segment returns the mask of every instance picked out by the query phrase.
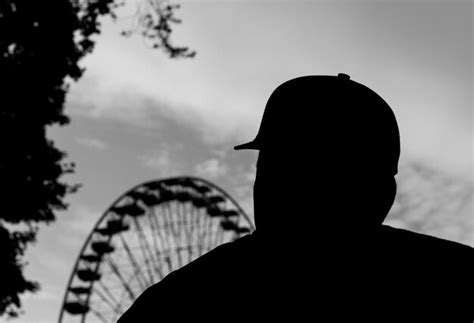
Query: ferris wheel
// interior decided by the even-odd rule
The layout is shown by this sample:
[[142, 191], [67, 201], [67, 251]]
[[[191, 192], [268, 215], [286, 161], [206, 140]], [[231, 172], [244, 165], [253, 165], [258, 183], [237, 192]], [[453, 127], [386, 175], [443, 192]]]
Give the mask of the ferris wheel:
[[203, 179], [192, 177], [176, 177], [147, 182], [132, 188], [117, 199], [102, 215], [88, 236], [79, 254], [68, 282], [59, 316], [59, 322], [115, 322], [120, 316], [146, 288], [162, 279], [169, 273], [183, 266], [219, 245], [236, 239], [254, 230], [253, 223], [233, 198], [219, 187]]

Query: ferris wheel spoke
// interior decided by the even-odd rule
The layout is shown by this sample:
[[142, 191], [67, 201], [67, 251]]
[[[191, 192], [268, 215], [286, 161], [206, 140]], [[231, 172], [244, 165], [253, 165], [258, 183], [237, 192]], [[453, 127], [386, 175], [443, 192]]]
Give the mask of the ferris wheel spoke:
[[[174, 203], [174, 212], [171, 212], [173, 219], [173, 231], [175, 235], [175, 241], [176, 247], [180, 248], [181, 246], [181, 239], [182, 237], [180, 228], [181, 224], [181, 219], [179, 211], [179, 206], [180, 202], [176, 201]], [[181, 253], [178, 253], [178, 254], [181, 259]]]
[[158, 275], [160, 280], [163, 278], [163, 274], [160, 262], [159, 261], [158, 256], [159, 250], [158, 243], [157, 238], [158, 240], [158, 231], [156, 228], [154, 223], [152, 211], [150, 209], [150, 213], [149, 211], [147, 216], [152, 233], [152, 238], [154, 250], [152, 252], [154, 255], [156, 262], [156, 272]]
[[163, 276], [162, 270], [160, 262], [158, 258], [158, 251], [156, 243], [157, 242], [156, 240], [157, 236], [156, 231], [150, 217], [148, 217], [149, 222], [150, 226], [150, 232], [151, 232], [154, 249], [153, 248], [151, 243], [148, 242], [149, 238], [145, 238], [146, 236], [142, 227], [140, 225], [140, 229], [144, 237], [146, 245], [147, 250], [150, 256], [151, 262], [153, 265], [154, 273], [158, 276], [158, 280], [162, 280]]
[[172, 220], [170, 208], [170, 202], [165, 202], [162, 208], [164, 223], [164, 228], [168, 230], [175, 236], [174, 229], [172, 225]]
[[153, 256], [149, 248], [148, 241], [137, 218], [134, 218], [135, 225], [139, 238], [138, 238], [144, 261], [149, 277], [150, 286], [154, 281], [151, 265], [152, 262], [154, 266], [153, 260]]
[[195, 208], [193, 214], [193, 223], [194, 229], [192, 234], [193, 236], [193, 242], [195, 246], [193, 249], [193, 257], [197, 257], [199, 253], [198, 247], [199, 245], [199, 237], [200, 233], [199, 224], [200, 223], [199, 218], [201, 218], [202, 209], [198, 208]]
[[192, 233], [193, 229], [192, 224], [193, 207], [192, 204], [189, 203], [183, 206], [183, 207], [188, 209], [189, 210], [185, 212], [186, 216], [185, 227], [187, 239], [187, 243], [188, 245], [192, 245], [193, 244]]
[[178, 241], [180, 254], [184, 252], [185, 252], [185, 250], [184, 245], [188, 245], [187, 231], [185, 219], [186, 213], [186, 209], [185, 211], [184, 206], [187, 204], [184, 202], [180, 203], [176, 203], [175, 207], [176, 209], [176, 224], [178, 228], [181, 228]]
[[204, 251], [204, 242], [206, 238], [207, 234], [206, 230], [204, 230], [205, 226], [210, 227], [210, 222], [208, 217], [204, 217], [203, 216], [204, 220], [202, 220], [199, 226], [201, 229], [198, 242], [198, 246], [199, 250], [198, 255], [199, 256], [203, 255]]
[[177, 212], [177, 207], [176, 207], [178, 202], [174, 201], [168, 203], [167, 208], [168, 206], [168, 214], [170, 215], [171, 223], [171, 231], [173, 235], [173, 248], [175, 248], [179, 247], [179, 242], [180, 236], [178, 230], [178, 224], [179, 218]]
[[[159, 217], [157, 213], [156, 214], [156, 209], [152, 209], [152, 218], [155, 224], [155, 228], [158, 234], [158, 237], [161, 243], [162, 250], [163, 249], [171, 248], [170, 247], [169, 241], [168, 237], [164, 237], [162, 233], [163, 227], [166, 225], [160, 225]], [[163, 212], [159, 213], [162, 215], [161, 217], [163, 223], [164, 219]], [[159, 250], [157, 248], [157, 254], [159, 254]]]
[[[193, 229], [191, 232], [191, 238], [193, 242], [193, 245], [197, 245], [197, 243], [198, 239], [197, 239], [199, 230], [198, 226], [198, 222], [197, 218], [199, 218], [200, 209], [198, 208], [192, 208], [192, 210], [190, 224], [193, 228]], [[193, 250], [193, 254], [195, 252], [194, 248]]]
[[100, 286], [104, 291], [113, 303], [115, 303], [118, 311], [122, 311], [122, 307], [113, 294], [110, 290], [108, 286], [103, 283], [102, 281], [98, 281], [98, 286]]
[[206, 245], [211, 247], [211, 248], [213, 247], [212, 243], [213, 229], [214, 219], [209, 216], [206, 217], [207, 223], [207, 228], [205, 232], [206, 232], [207, 243]]
[[190, 210], [188, 218], [189, 230], [189, 236], [190, 242], [188, 245], [188, 262], [192, 261], [193, 260], [194, 248], [195, 241], [194, 240], [194, 236], [195, 230], [191, 229], [194, 227], [195, 229], [195, 226], [193, 226], [193, 222], [196, 211], [196, 209], [191, 203], [190, 208]]
[[[201, 246], [203, 233], [204, 233], [202, 229], [202, 221], [201, 216], [198, 216], [198, 219], [196, 219], [196, 225], [195, 223], [196, 231], [195, 236], [197, 248], [196, 249], [197, 253], [196, 255], [198, 258], [201, 254]], [[198, 212], [201, 213], [202, 213], [202, 211]]]
[[216, 246], [222, 244], [222, 243], [224, 239], [224, 231], [222, 230], [215, 230], [214, 236], [214, 240], [213, 245]]
[[216, 228], [216, 224], [217, 220], [215, 219], [212, 220], [213, 228], [210, 229], [209, 240], [209, 245], [213, 247], [216, 246], [217, 241], [218, 237], [218, 233], [222, 233], [221, 230], [217, 230]]
[[205, 233], [203, 228], [204, 226], [203, 221], [204, 223], [205, 215], [203, 209], [200, 209], [196, 218], [195, 224], [196, 230], [196, 240], [198, 248], [197, 249], [197, 256], [201, 256], [202, 245], [202, 241], [204, 233]]
[[203, 221], [202, 228], [202, 237], [200, 243], [200, 249], [201, 247], [200, 255], [202, 255], [206, 253], [206, 246], [207, 246], [209, 242], [208, 239], [211, 226], [211, 222], [209, 217], [205, 216]]
[[156, 241], [155, 250], [157, 254], [161, 245], [162, 249], [164, 247], [166, 243], [161, 233], [160, 226], [158, 218], [158, 215], [156, 214], [156, 210], [155, 208], [151, 208], [149, 214], [148, 212], [150, 223], [151, 227], [152, 225], [152, 230], [155, 232], [154, 237]]
[[[164, 266], [165, 265], [161, 266], [163, 262], [161, 258], [165, 257], [165, 262], [168, 268], [168, 273], [172, 271], [172, 267], [168, 259], [168, 254], [167, 250], [170, 250], [171, 246], [170, 238], [168, 234], [163, 233], [163, 229], [168, 228], [168, 221], [166, 213], [162, 206], [159, 210], [159, 215], [156, 208], [152, 210], [152, 222], [154, 222], [154, 226], [158, 235], [159, 240], [161, 243], [161, 252], [158, 248], [156, 251], [156, 255], [161, 268], [164, 270]], [[163, 276], [165, 276], [166, 271], [163, 271]]]
[[92, 308], [90, 308], [90, 312], [92, 313], [103, 322], [107, 323], [108, 322], [106, 318], [98, 311]]
[[176, 251], [177, 255], [178, 266], [181, 267], [183, 264], [183, 262], [181, 250], [180, 236], [178, 231], [179, 221], [178, 213], [177, 202], [175, 202], [175, 208], [176, 212], [172, 212], [171, 205], [168, 204], [168, 211], [171, 216], [172, 221], [171, 225], [175, 243], [174, 247]]
[[[153, 283], [161, 280], [173, 271], [182, 267], [220, 244], [238, 236], [240, 231], [233, 232], [233, 223], [221, 223], [221, 219], [236, 218], [235, 225], [246, 222], [241, 229], [253, 229], [253, 224], [235, 201], [224, 191], [208, 181], [192, 177], [177, 177], [168, 179], [147, 182], [134, 187], [117, 198], [98, 220], [84, 243], [74, 266], [65, 293], [59, 318], [60, 323], [76, 318], [82, 323], [115, 321], [142, 292]], [[230, 207], [236, 211], [224, 211]]]
[[194, 206], [190, 203], [186, 203], [188, 204], [183, 205], [185, 217], [184, 227], [185, 231], [187, 251], [187, 262], [188, 262], [192, 261], [193, 257], [193, 247], [195, 243], [193, 239], [193, 230], [194, 232], [193, 222]]
[[103, 302], [110, 306], [110, 307], [116, 314], [120, 314], [121, 313], [119, 304], [113, 304], [111, 300], [104, 295], [98, 288], [94, 287], [93, 289], [95, 294], [99, 296], [99, 298], [101, 298]]
[[[157, 250], [157, 255], [164, 256], [165, 260], [164, 262], [165, 262], [168, 268], [168, 273], [172, 271], [172, 266], [169, 258], [169, 254], [172, 247], [171, 244], [170, 240], [170, 236], [166, 234], [162, 234], [163, 228], [164, 228], [168, 227], [164, 223], [161, 227], [158, 218], [158, 216], [155, 211], [154, 214], [155, 226], [159, 234], [160, 241], [162, 242], [162, 251]], [[162, 208], [161, 211], [161, 219], [164, 221], [162, 222], [167, 221]], [[161, 261], [159, 261], [160, 263], [161, 265]], [[165, 235], [166, 237], [162, 236]]]
[[179, 266], [182, 266], [189, 262], [188, 261], [188, 260], [183, 258], [187, 252], [187, 248], [185, 246], [189, 245], [189, 241], [186, 217], [186, 207], [185, 209], [186, 204], [187, 203], [183, 202], [176, 205], [178, 219], [177, 223], [181, 228], [180, 233], [181, 231], [179, 242], [179, 250], [180, 260], [181, 262]]
[[191, 222], [191, 213], [192, 205], [189, 203], [183, 203], [182, 205], [183, 223], [183, 227], [186, 240], [186, 244], [188, 245], [192, 243], [191, 238], [191, 233], [192, 229]]
[[182, 203], [184, 202], [175, 201], [174, 205], [175, 209], [175, 212], [173, 212], [174, 216], [174, 225], [176, 233], [177, 233], [178, 243], [181, 243], [182, 234], [182, 230], [181, 230], [183, 223], [183, 218], [180, 205], [184, 204]]
[[[192, 228], [191, 223], [192, 217], [191, 219], [192, 211], [192, 207], [189, 203], [187, 204], [183, 204], [182, 208], [184, 209], [183, 214], [184, 212], [184, 217], [185, 219], [183, 225], [185, 232], [187, 249], [187, 253], [188, 257], [187, 262], [190, 262], [192, 258], [192, 243], [193, 245], [192, 236]], [[189, 208], [189, 211], [185, 210]]]
[[106, 262], [112, 270], [112, 271], [118, 278], [122, 285], [125, 289], [126, 290], [128, 295], [133, 302], [136, 298], [136, 297], [132, 289], [128, 283], [126, 281], [113, 260], [109, 257], [107, 257]]
[[121, 241], [124, 248], [128, 257], [128, 259], [132, 266], [135, 269], [135, 273], [137, 274], [137, 281], [141, 286], [142, 289], [145, 289], [148, 284], [147, 281], [146, 277], [142, 271], [140, 266], [139, 266], [137, 261], [130, 249], [130, 248], [127, 243], [122, 234], [121, 237]]
[[[163, 229], [168, 230], [172, 232], [171, 219], [170, 215], [168, 213], [169, 206], [169, 202], [166, 202], [163, 206], [161, 210], [162, 210], [162, 213], [164, 222]], [[171, 238], [170, 234], [165, 234], [167, 239], [168, 245], [168, 249], [171, 249], [173, 246], [171, 242]]]

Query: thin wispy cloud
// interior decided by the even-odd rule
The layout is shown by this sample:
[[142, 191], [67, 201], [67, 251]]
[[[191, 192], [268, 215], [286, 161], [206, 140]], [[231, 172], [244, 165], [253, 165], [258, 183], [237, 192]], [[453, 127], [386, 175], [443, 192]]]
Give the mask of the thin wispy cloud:
[[433, 168], [428, 165], [417, 162], [413, 162], [400, 166], [400, 173], [397, 177], [397, 197], [394, 205], [387, 219], [388, 224], [436, 236], [469, 244], [474, 244], [474, 219], [473, 214], [474, 188], [474, 182], [470, 179], [459, 178]]
[[[235, 27], [226, 14], [217, 14], [221, 10], [228, 14], [228, 5], [198, 6], [188, 2], [181, 12], [188, 27], [182, 36], [196, 42], [201, 48], [195, 60], [166, 62], [164, 58], [144, 46], [131, 46], [119, 37], [121, 27], [105, 22], [103, 33], [93, 55], [86, 58], [87, 71], [79, 83], [72, 87], [68, 100], [82, 106], [77, 112], [88, 111], [88, 115], [122, 121], [140, 127], [160, 127], [160, 117], [165, 116], [176, 120], [184, 126], [195, 129], [209, 144], [237, 141], [252, 136], [256, 132], [267, 98], [275, 87], [289, 78], [306, 74], [334, 74], [346, 71], [355, 80], [368, 85], [381, 94], [394, 109], [401, 125], [404, 151], [416, 157], [428, 159], [445, 169], [466, 173], [473, 158], [466, 153], [472, 148], [472, 129], [469, 125], [472, 79], [469, 75], [471, 61], [467, 58], [472, 51], [472, 33], [466, 32], [469, 20], [461, 6], [448, 6], [441, 4], [388, 3], [383, 5], [369, 2], [359, 5], [344, 2], [332, 8], [305, 1], [296, 3], [258, 3], [250, 12], [245, 2], [232, 3], [233, 17], [246, 16], [246, 24], [241, 25], [242, 30], [234, 40]], [[317, 33], [323, 26], [331, 33]], [[381, 24], [398, 28], [378, 28]], [[361, 34], [368, 35], [360, 40]], [[213, 24], [208, 24], [211, 16]], [[314, 34], [305, 31], [314, 30]], [[398, 14], [391, 14], [394, 9]]]
[[105, 142], [97, 138], [89, 137], [77, 137], [76, 140], [77, 143], [87, 148], [98, 151], [103, 151], [107, 149], [108, 149], [108, 144]]
[[216, 158], [212, 158], [200, 163], [195, 166], [195, 171], [196, 175], [211, 179], [216, 179], [220, 177], [226, 176], [228, 173], [228, 166], [221, 160]]
[[[116, 121], [142, 128], [148, 128], [158, 126], [152, 115], [153, 109], [158, 109], [162, 109], [163, 103], [155, 100], [151, 105], [150, 99], [131, 84], [125, 83], [120, 83], [115, 86], [108, 87], [104, 87], [101, 83], [105, 82], [104, 78], [97, 75], [92, 71], [73, 87], [68, 97], [68, 102], [71, 114], [89, 118]], [[150, 108], [152, 104], [154, 108]], [[166, 110], [172, 111], [170, 108]]]
[[[215, 94], [208, 93], [213, 103], [190, 102], [188, 96], [177, 95], [173, 97], [168, 97], [166, 91], [158, 86], [152, 92], [146, 91], [137, 84], [126, 82], [111, 86], [104, 87], [98, 84], [108, 83], [107, 77], [92, 71], [73, 87], [68, 98], [71, 114], [88, 118], [119, 122], [133, 127], [148, 129], [160, 129], [169, 120], [198, 133], [205, 142], [212, 144], [220, 144], [226, 142], [232, 142], [237, 138], [246, 139], [249, 127], [253, 132], [255, 125], [254, 121], [256, 113], [245, 112], [249, 105], [242, 103], [240, 107], [233, 107], [239, 103], [224, 98], [221, 102], [216, 102]], [[181, 89], [184, 94], [187, 89]], [[175, 87], [181, 87], [177, 83]]]
[[156, 173], [157, 176], [163, 177], [167, 177], [181, 175], [181, 171], [182, 167], [179, 159], [173, 157], [173, 151], [166, 149], [160, 149], [162, 150], [149, 152], [142, 155], [138, 157], [139, 161], [142, 166], [151, 170]]

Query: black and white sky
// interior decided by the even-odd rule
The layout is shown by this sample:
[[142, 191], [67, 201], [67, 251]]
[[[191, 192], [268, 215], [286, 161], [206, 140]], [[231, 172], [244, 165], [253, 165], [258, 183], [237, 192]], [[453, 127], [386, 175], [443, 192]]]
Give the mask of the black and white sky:
[[[141, 37], [123, 38], [119, 33], [131, 23], [126, 18], [114, 23], [106, 19], [95, 49], [81, 64], [87, 69], [82, 79], [72, 85], [65, 107], [73, 122], [66, 127], [49, 129], [49, 135], [58, 146], [69, 153], [69, 159], [77, 164], [76, 173], [64, 179], [84, 186], [69, 198], [70, 208], [59, 215], [55, 223], [41, 230], [37, 242], [27, 253], [27, 276], [42, 283], [41, 292], [23, 298], [26, 314], [20, 318], [20, 322], [51, 322], [56, 320], [68, 277], [81, 246], [96, 220], [115, 198], [131, 187], [144, 181], [177, 175], [197, 175], [213, 181], [231, 194], [248, 213], [252, 215], [252, 189], [257, 153], [250, 151], [233, 151], [232, 146], [255, 137], [266, 101], [274, 88], [286, 80], [300, 75], [345, 73], [379, 93], [393, 109], [399, 122], [402, 143], [401, 170], [398, 176], [400, 198], [387, 220], [389, 224], [474, 245], [473, 192], [473, 1], [385, 0], [343, 1], [183, 0], [178, 15], [184, 22], [174, 30], [174, 42], [189, 46], [199, 52], [192, 60], [171, 60], [148, 46]], [[130, 1], [124, 13], [133, 9], [134, 2]]]

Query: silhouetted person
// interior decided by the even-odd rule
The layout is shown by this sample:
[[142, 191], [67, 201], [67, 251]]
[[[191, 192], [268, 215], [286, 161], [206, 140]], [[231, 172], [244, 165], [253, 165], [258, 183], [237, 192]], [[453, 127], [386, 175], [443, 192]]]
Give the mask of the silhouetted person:
[[193, 320], [197, 322], [246, 320], [308, 322], [474, 322], [474, 250], [469, 246], [388, 226], [382, 224], [394, 201], [400, 144], [397, 122], [391, 109], [383, 99], [370, 89], [351, 80], [347, 74], [335, 76], [307, 76], [293, 79], [280, 85], [269, 98], [257, 137], [251, 142], [234, 148], [259, 150], [254, 190], [255, 232], [236, 241], [220, 246], [181, 269], [177, 270], [144, 292], [118, 322], [160, 322]]

